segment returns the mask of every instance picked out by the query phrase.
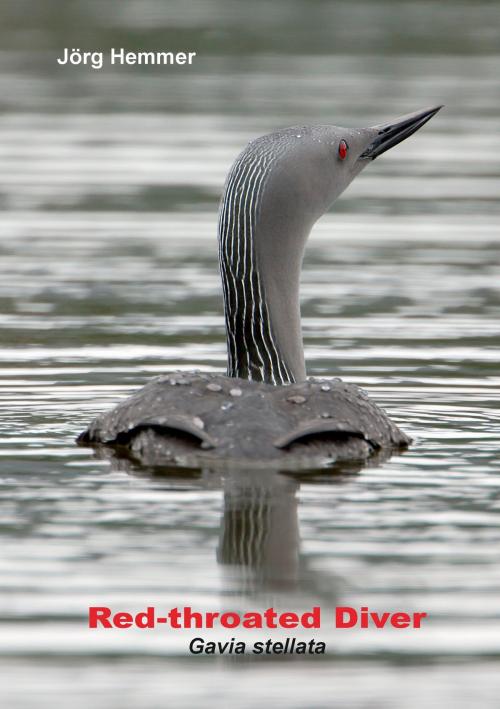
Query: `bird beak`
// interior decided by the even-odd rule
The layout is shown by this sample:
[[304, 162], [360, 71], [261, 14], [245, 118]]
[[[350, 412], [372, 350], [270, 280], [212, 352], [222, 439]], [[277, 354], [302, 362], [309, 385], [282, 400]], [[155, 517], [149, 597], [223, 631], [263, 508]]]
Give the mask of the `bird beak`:
[[375, 126], [371, 129], [377, 131], [377, 136], [363, 153], [359, 157], [359, 159], [374, 159], [389, 149], [393, 147], [407, 138], [419, 129], [437, 113], [443, 106], [438, 106], [432, 108], [406, 115], [390, 123]]

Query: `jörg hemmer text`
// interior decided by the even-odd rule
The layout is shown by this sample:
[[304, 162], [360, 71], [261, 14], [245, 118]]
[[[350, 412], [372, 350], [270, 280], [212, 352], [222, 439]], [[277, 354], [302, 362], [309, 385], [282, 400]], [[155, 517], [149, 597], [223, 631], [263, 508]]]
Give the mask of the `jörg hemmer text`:
[[197, 52], [148, 51], [129, 51], [124, 48], [111, 48], [107, 54], [102, 51], [83, 51], [79, 48], [64, 48], [60, 56], [55, 59], [60, 66], [76, 66], [83, 65], [95, 70], [103, 69], [106, 56], [111, 66], [118, 65], [142, 65], [177, 66], [192, 65]]

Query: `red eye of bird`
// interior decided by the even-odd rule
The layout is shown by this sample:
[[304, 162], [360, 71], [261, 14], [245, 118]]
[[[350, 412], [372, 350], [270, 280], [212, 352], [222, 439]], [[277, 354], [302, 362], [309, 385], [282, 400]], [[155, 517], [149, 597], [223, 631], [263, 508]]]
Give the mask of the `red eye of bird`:
[[338, 155], [340, 160], [344, 160], [347, 156], [348, 150], [348, 146], [345, 140], [343, 139], [339, 142]]

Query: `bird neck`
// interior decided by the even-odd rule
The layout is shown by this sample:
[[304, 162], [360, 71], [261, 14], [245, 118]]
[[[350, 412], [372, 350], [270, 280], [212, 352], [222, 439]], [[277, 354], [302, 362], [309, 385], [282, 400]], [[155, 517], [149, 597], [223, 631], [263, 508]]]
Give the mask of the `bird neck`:
[[298, 291], [292, 295], [290, 283], [283, 290], [277, 278], [267, 282], [262, 273], [255, 268], [256, 253], [237, 256], [237, 251], [228, 258], [221, 259], [228, 358], [228, 376], [266, 382], [274, 384], [285, 384], [306, 379], [301, 332]]
[[265, 156], [260, 155], [254, 159], [248, 159], [242, 164], [236, 163], [229, 175], [219, 213], [219, 258], [223, 289], [228, 354], [228, 376], [267, 382], [274, 384], [285, 384], [306, 379], [300, 319], [299, 287], [302, 253], [295, 254], [289, 250], [284, 253], [273, 253], [273, 238], [256, 238], [262, 222], [260, 210], [262, 191], [268, 167]]

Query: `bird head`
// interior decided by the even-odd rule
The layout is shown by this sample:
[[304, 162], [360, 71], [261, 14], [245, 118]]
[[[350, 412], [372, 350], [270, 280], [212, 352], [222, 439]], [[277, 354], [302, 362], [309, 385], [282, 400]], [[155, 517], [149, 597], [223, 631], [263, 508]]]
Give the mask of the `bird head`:
[[278, 214], [295, 214], [295, 218], [313, 223], [324, 213], [354, 179], [370, 162], [401, 142], [417, 131], [440, 110], [441, 106], [437, 106], [403, 116], [389, 122], [365, 128], [347, 128], [330, 125], [321, 125], [289, 128], [264, 137], [275, 142], [276, 159], [271, 168], [266, 192], [278, 208]]

